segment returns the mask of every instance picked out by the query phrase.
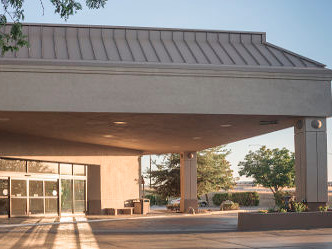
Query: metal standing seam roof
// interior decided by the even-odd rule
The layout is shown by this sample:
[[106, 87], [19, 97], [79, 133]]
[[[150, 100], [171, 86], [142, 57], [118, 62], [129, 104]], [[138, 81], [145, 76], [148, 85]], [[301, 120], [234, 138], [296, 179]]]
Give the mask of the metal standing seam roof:
[[135, 63], [171, 64], [196, 64], [254, 66], [304, 68], [324, 68], [325, 65], [286, 50], [266, 42], [266, 34], [262, 32], [247, 32], [175, 29], [95, 26], [65, 25], [40, 24], [23, 24], [23, 32], [27, 35], [30, 46], [29, 48], [23, 47], [17, 52], [0, 55], [0, 60], [10, 58], [16, 60], [25, 59], [34, 59], [51, 61], [108, 62]]

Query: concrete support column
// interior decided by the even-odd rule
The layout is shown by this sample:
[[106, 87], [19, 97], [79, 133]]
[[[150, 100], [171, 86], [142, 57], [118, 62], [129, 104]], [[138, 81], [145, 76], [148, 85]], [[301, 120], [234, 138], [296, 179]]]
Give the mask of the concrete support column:
[[198, 208], [197, 193], [197, 152], [182, 152], [180, 155], [180, 188], [181, 192], [180, 211], [183, 212], [188, 212], [190, 208], [193, 208], [196, 212]]
[[295, 159], [296, 181], [296, 196], [298, 201], [307, 200], [310, 210], [316, 210], [321, 205], [325, 205], [328, 200], [327, 169], [327, 145], [326, 122], [326, 118], [305, 118], [297, 120], [295, 127]]

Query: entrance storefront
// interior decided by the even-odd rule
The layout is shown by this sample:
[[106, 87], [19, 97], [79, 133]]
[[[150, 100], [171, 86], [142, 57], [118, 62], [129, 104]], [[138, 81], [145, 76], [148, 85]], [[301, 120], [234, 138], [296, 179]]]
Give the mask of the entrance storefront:
[[74, 164], [68, 163], [59, 163], [27, 160], [3, 158], [0, 158], [0, 215], [8, 215], [9, 217], [28, 216], [47, 216], [81, 214], [85, 214], [87, 209], [86, 203], [87, 197], [87, 165]]

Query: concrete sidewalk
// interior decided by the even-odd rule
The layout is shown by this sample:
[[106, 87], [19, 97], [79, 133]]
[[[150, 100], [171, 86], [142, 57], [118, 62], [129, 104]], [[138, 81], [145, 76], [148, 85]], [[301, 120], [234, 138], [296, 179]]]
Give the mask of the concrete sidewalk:
[[[14, 224], [2, 224], [0, 228], [0, 249], [19, 248], [45, 248], [78, 249], [93, 248], [97, 249], [112, 248], [232, 248], [283, 248], [287, 249], [306, 248], [318, 249], [323, 248], [332, 248], [332, 229], [278, 231], [240, 232], [236, 231], [237, 216], [234, 212], [222, 215], [205, 215], [177, 216], [149, 217], [115, 218], [107, 220], [84, 217], [64, 217], [57, 221], [53, 218], [29, 219], [18, 221]], [[33, 221], [36, 225], [28, 225]]]
[[205, 216], [212, 215], [219, 215], [236, 214], [240, 212], [250, 212], [258, 210], [256, 209], [250, 209], [246, 209], [225, 211], [215, 210], [211, 209], [209, 210], [205, 209], [201, 209], [199, 213], [193, 214], [188, 214], [176, 212], [171, 212], [167, 210], [161, 209], [152, 209], [151, 212], [145, 215], [115, 215], [117, 216], [109, 215], [98, 215], [76, 216], [50, 217], [44, 217], [40, 218], [36, 217], [18, 218], [20, 217], [12, 218], [0, 218], [0, 229], [3, 228], [26, 226], [32, 226], [51, 225], [55, 224], [60, 225], [60, 224], [79, 223], [100, 222], [117, 221], [130, 220], [153, 219], [155, 218], [160, 219], [164, 218], [185, 217]]

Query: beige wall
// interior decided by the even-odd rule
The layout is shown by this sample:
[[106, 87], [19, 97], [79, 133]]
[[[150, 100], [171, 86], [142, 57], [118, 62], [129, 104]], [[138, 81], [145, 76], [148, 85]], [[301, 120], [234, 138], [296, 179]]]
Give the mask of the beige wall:
[[28, 136], [23, 136], [5, 133], [0, 135], [0, 157], [6, 157], [41, 160], [87, 164], [94, 164], [89, 166], [88, 175], [88, 200], [89, 210], [93, 213], [100, 213], [103, 209], [111, 207], [123, 207], [124, 200], [139, 198], [139, 185], [138, 181], [139, 177], [139, 154], [134, 151], [115, 148], [110, 148], [88, 144], [75, 143], [58, 140], [47, 139]]
[[101, 169], [101, 187], [102, 209], [109, 207], [123, 207], [125, 200], [139, 198], [139, 165], [137, 156], [128, 156], [124, 157], [122, 156], [116, 157], [106, 157], [102, 158]]

